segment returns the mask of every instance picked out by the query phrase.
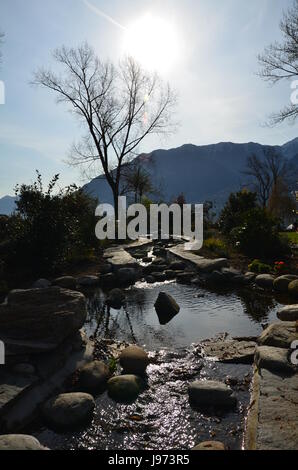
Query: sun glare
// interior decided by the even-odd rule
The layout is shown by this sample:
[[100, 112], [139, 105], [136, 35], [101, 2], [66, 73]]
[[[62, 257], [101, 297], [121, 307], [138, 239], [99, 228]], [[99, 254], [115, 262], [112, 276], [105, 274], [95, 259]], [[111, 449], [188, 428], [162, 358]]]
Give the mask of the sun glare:
[[150, 14], [147, 14], [140, 18], [130, 25], [126, 30], [124, 44], [125, 53], [130, 55], [140, 62], [147, 69], [162, 71], [168, 70], [175, 62], [178, 56], [179, 44], [177, 33], [173, 24], [170, 22]]

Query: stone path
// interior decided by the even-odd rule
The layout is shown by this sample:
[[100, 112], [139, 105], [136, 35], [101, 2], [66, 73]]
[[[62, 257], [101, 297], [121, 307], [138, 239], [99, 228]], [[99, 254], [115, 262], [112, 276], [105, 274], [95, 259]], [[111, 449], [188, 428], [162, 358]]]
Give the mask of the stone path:
[[136, 259], [131, 256], [124, 248], [118, 247], [115, 247], [105, 250], [104, 257], [113, 267], [116, 270], [127, 267], [134, 267], [138, 264], [137, 263]]
[[220, 269], [228, 266], [228, 261], [226, 258], [212, 259], [207, 259], [184, 249], [184, 244], [181, 244], [174, 247], [168, 249], [169, 253], [179, 259], [187, 262], [194, 266], [198, 271], [207, 272], [211, 272], [215, 270], [220, 270]]

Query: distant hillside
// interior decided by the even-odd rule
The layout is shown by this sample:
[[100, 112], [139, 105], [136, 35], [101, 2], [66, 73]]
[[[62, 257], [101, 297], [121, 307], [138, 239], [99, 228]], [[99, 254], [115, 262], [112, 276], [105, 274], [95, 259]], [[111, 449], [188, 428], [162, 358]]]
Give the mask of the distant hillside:
[[[213, 201], [218, 209], [222, 207], [230, 193], [241, 189], [247, 182], [247, 178], [243, 173], [246, 166], [247, 157], [253, 153], [262, 156], [264, 149], [270, 147], [254, 143], [241, 144], [227, 143], [220, 143], [206, 146], [184, 145], [179, 148], [168, 150], [157, 150], [149, 154], [144, 154], [137, 157], [152, 175], [155, 186], [161, 190], [163, 200], [170, 202], [181, 193], [184, 193], [187, 203], [199, 203], [208, 200]], [[113, 203], [112, 194], [104, 176], [99, 176], [83, 187], [90, 194], [98, 198], [101, 203]], [[281, 146], [274, 146], [276, 150], [280, 151], [283, 156], [294, 163], [297, 170], [297, 181], [298, 179], [298, 138]]]
[[10, 215], [15, 209], [15, 198], [11, 196], [5, 196], [2, 198], [0, 198], [0, 215]]

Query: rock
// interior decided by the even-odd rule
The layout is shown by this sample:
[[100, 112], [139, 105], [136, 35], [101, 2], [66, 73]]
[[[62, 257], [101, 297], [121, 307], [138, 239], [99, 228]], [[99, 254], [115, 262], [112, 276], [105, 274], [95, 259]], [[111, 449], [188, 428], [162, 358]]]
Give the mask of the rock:
[[298, 298], [298, 280], [297, 280], [290, 282], [290, 284], [288, 286], [288, 290], [289, 294], [296, 298]]
[[8, 354], [17, 354], [38, 353], [56, 349], [64, 340], [78, 332], [85, 322], [87, 314], [85, 296], [81, 293], [62, 289], [58, 287], [51, 287], [46, 289], [39, 289], [19, 290], [11, 291], [8, 295], [6, 303], [0, 305], [0, 336], [6, 345]]
[[132, 268], [122, 268], [118, 270], [117, 274], [117, 278], [118, 282], [122, 285], [132, 285], [136, 282], [137, 278], [137, 273], [136, 269]]
[[166, 260], [164, 258], [160, 257], [156, 258], [155, 258], [152, 263], [153, 266], [163, 265], [164, 266], [166, 265], [167, 267], [166, 263]]
[[153, 277], [156, 283], [157, 282], [163, 282], [167, 280], [166, 274], [163, 272], [153, 272], [151, 275], [151, 277]]
[[108, 263], [104, 264], [103, 264], [99, 266], [99, 274], [102, 274], [103, 275], [112, 273], [113, 269], [112, 265]]
[[224, 276], [229, 280], [232, 280], [234, 278], [242, 275], [241, 271], [237, 270], [233, 268], [222, 268], [221, 271]]
[[216, 270], [212, 272], [207, 274], [206, 276], [206, 280], [207, 284], [222, 284], [227, 282], [227, 279], [221, 271], [218, 271]]
[[293, 372], [293, 367], [288, 360], [288, 353], [287, 349], [274, 347], [265, 346], [261, 346], [256, 349], [255, 362], [260, 369], [264, 369], [269, 370], [275, 372]]
[[47, 401], [43, 407], [43, 415], [48, 425], [55, 429], [67, 430], [65, 429], [73, 430], [73, 428], [86, 423], [91, 419], [95, 404], [93, 397], [91, 395], [84, 393], [64, 393], [66, 394], [61, 394]]
[[147, 353], [141, 348], [135, 345], [131, 345], [122, 351], [119, 357], [121, 365], [125, 373], [130, 374], [142, 375], [144, 374], [149, 363], [149, 358]]
[[256, 342], [250, 341], [227, 340], [225, 341], [207, 341], [203, 343], [204, 352], [207, 357], [211, 357], [216, 358], [219, 362], [226, 363], [252, 364], [254, 359], [256, 344]]
[[85, 287], [89, 288], [98, 286], [100, 282], [99, 277], [97, 276], [89, 275], [87, 276], [83, 276], [77, 279], [77, 284], [81, 287]]
[[164, 325], [168, 323], [171, 319], [179, 313], [180, 309], [179, 305], [176, 302], [170, 295], [163, 292], [160, 292], [160, 293], [157, 300], [154, 305], [161, 324]]
[[244, 276], [248, 283], [249, 282], [253, 282], [255, 280], [256, 276], [256, 274], [252, 272], [246, 272]]
[[106, 300], [107, 305], [115, 309], [117, 309], [119, 310], [123, 305], [125, 301], [125, 293], [120, 289], [117, 288], [110, 291]]
[[192, 450], [196, 450], [201, 451], [199, 450], [214, 451], [225, 451], [225, 445], [222, 443], [218, 441], [205, 441], [207, 442], [203, 442], [194, 447]]
[[189, 272], [183, 272], [185, 273], [178, 274], [177, 277], [177, 282], [181, 284], [190, 284], [192, 279], [195, 277], [195, 273]]
[[104, 288], [109, 288], [115, 286], [115, 285], [117, 281], [116, 274], [114, 273], [110, 273], [102, 275], [99, 277], [99, 281], [100, 285]]
[[156, 265], [150, 264], [152, 265], [145, 266], [143, 270], [144, 274], [152, 275], [150, 274], [155, 273], [163, 272], [163, 271], [167, 270], [167, 265]]
[[35, 368], [32, 364], [26, 363], [18, 363], [20, 364], [16, 364], [13, 368], [13, 372], [20, 375], [27, 376], [31, 376], [35, 375]]
[[151, 263], [153, 260], [153, 258], [149, 256], [146, 256], [142, 258], [142, 261], [145, 263]]
[[141, 392], [144, 385], [142, 380], [138, 376], [134, 375], [122, 375], [111, 378], [108, 382], [108, 393], [111, 398], [118, 402], [123, 403], [131, 403], [136, 400], [136, 399]]
[[35, 289], [42, 289], [49, 288], [51, 286], [51, 282], [49, 280], [45, 279], [39, 279], [33, 284], [32, 288]]
[[298, 333], [297, 328], [295, 322], [285, 322], [279, 323], [271, 324], [267, 329], [263, 331], [262, 335], [258, 339], [258, 344], [262, 346], [270, 346], [280, 348], [284, 348], [289, 349], [294, 340], [298, 340]]
[[288, 287], [291, 282], [298, 279], [298, 277], [293, 275], [285, 275], [279, 277], [274, 280], [273, 286], [276, 291], [283, 293], [287, 293], [288, 291]]
[[282, 321], [286, 321], [291, 322], [298, 321], [298, 304], [294, 305], [290, 305], [286, 306], [280, 310], [277, 314], [277, 317]]
[[106, 388], [107, 382], [111, 375], [109, 369], [105, 363], [101, 361], [95, 360], [90, 363], [85, 365], [80, 371], [76, 388], [83, 392], [96, 393], [103, 392]]
[[170, 262], [169, 268], [170, 270], [177, 271], [184, 271], [184, 270], [186, 267], [186, 263], [185, 263], [182, 261], [175, 261], [171, 263]]
[[205, 407], [203, 406], [226, 407], [234, 407], [237, 401], [235, 397], [231, 388], [227, 385], [221, 382], [213, 381], [198, 380], [190, 384], [188, 389], [190, 402], [195, 405]]
[[76, 290], [77, 284], [77, 282], [75, 278], [71, 276], [64, 276], [59, 278], [58, 278], [53, 281], [53, 285], [63, 288], [71, 290]]
[[16, 434], [9, 434], [7, 435], [0, 435], [0, 451], [33, 451], [48, 450], [46, 447], [42, 446], [38, 440], [32, 436], [28, 435]]
[[145, 278], [145, 279], [148, 284], [154, 284], [156, 281], [154, 277], [150, 275]]
[[167, 270], [166, 269], [165, 274], [167, 280], [172, 280], [176, 278], [176, 272], [172, 270]]
[[196, 260], [196, 266], [198, 271], [207, 272], [211, 272], [215, 270], [219, 270], [223, 268], [228, 266], [228, 261], [226, 258], [212, 259], [208, 259], [202, 258], [204, 259], [200, 259]]
[[258, 287], [260, 287], [264, 289], [273, 289], [274, 278], [272, 275], [268, 274], [261, 274], [256, 277], [255, 281]]

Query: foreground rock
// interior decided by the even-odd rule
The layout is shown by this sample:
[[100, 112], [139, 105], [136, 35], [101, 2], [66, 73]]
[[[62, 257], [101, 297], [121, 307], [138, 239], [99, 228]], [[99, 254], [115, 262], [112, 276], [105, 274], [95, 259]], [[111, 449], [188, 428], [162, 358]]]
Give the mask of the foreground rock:
[[196, 450], [201, 451], [201, 450], [210, 451], [225, 451], [225, 447], [224, 444], [218, 441], [205, 441], [207, 442], [203, 442], [194, 447], [192, 450]]
[[79, 376], [76, 388], [83, 392], [96, 393], [100, 393], [104, 392], [107, 386], [107, 382], [110, 377], [110, 373], [109, 369], [105, 363], [101, 361], [94, 361], [90, 363], [85, 365], [79, 372]]
[[43, 414], [46, 421], [53, 429], [62, 429], [60, 430], [72, 429], [86, 423], [91, 419], [95, 404], [93, 397], [91, 395], [84, 393], [66, 393], [57, 396], [47, 401], [43, 408]]
[[283, 308], [277, 313], [277, 317], [282, 321], [287, 321], [291, 322], [298, 321], [298, 304], [294, 305], [290, 305]]
[[144, 385], [142, 379], [135, 375], [124, 375], [111, 378], [108, 382], [108, 392], [109, 396], [117, 402], [124, 403], [130, 403], [134, 402], [143, 389]]
[[289, 284], [288, 288], [288, 292], [294, 297], [298, 299], [298, 280], [294, 281], [293, 281]]
[[0, 451], [4, 450], [9, 451], [33, 451], [48, 450], [47, 448], [43, 447], [37, 439], [32, 436], [28, 435], [14, 434], [10, 434], [6, 435], [0, 435]]
[[294, 275], [286, 275], [278, 277], [274, 281], [273, 286], [276, 291], [283, 293], [287, 293], [288, 291], [288, 287], [291, 282], [298, 279], [298, 277]]
[[298, 339], [298, 334], [297, 327], [295, 322], [285, 322], [281, 323], [277, 323], [270, 325], [267, 329], [263, 331], [262, 335], [258, 338], [258, 344], [262, 346], [270, 346], [280, 348], [285, 348], [289, 349], [294, 341]]
[[258, 275], [255, 280], [256, 283], [258, 287], [260, 287], [264, 289], [272, 290], [273, 289], [274, 277], [268, 274], [261, 274], [263, 275]]
[[160, 292], [160, 293], [157, 300], [154, 305], [161, 324], [164, 325], [166, 324], [179, 313], [180, 309], [180, 308], [176, 301], [170, 295], [163, 292]]
[[106, 301], [107, 305], [115, 309], [120, 309], [123, 305], [125, 301], [125, 293], [120, 289], [116, 289], [118, 288], [111, 290], [109, 293]]
[[196, 406], [203, 407], [207, 406], [222, 407], [227, 408], [235, 406], [237, 402], [236, 398], [233, 393], [232, 389], [227, 385], [221, 382], [213, 381], [198, 380], [190, 384], [188, 389], [190, 402]]
[[137, 346], [133, 345], [123, 350], [119, 357], [121, 365], [125, 373], [130, 374], [142, 375], [144, 374], [149, 363], [149, 358], [147, 353], [141, 348]]
[[261, 346], [256, 349], [256, 353], [255, 362], [259, 369], [264, 369], [269, 370], [275, 372], [279, 372], [292, 373], [294, 369], [293, 368], [288, 359], [288, 350], [283, 348], [272, 347], [266, 346]]
[[225, 341], [205, 341], [203, 344], [204, 353], [205, 353], [207, 357], [211, 357], [216, 358], [219, 362], [226, 363], [252, 364], [253, 363], [256, 345], [256, 342], [252, 341], [227, 340]]
[[58, 287], [51, 287], [47, 289], [39, 289], [19, 290], [11, 291], [8, 295], [6, 303], [0, 305], [0, 336], [6, 345], [8, 354], [38, 353], [53, 350], [67, 338], [76, 333], [84, 325], [86, 318], [86, 307], [84, 295], [80, 293], [62, 289]]

